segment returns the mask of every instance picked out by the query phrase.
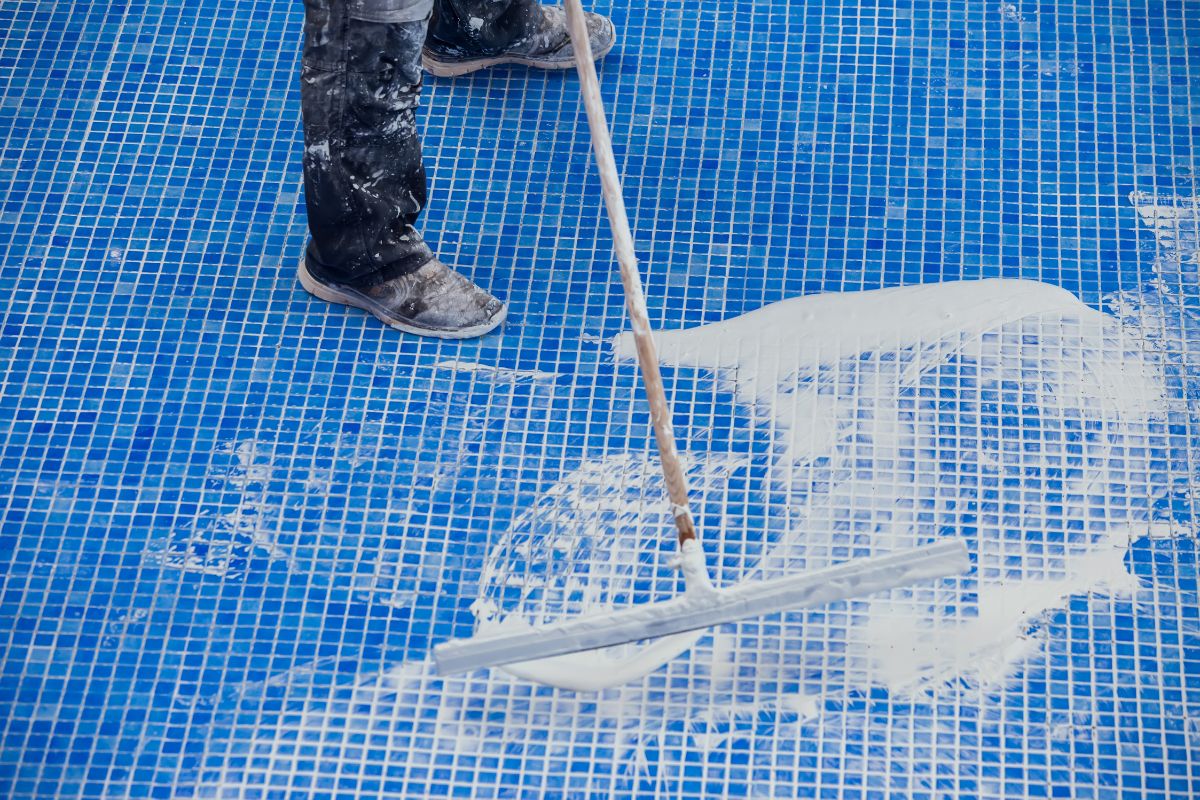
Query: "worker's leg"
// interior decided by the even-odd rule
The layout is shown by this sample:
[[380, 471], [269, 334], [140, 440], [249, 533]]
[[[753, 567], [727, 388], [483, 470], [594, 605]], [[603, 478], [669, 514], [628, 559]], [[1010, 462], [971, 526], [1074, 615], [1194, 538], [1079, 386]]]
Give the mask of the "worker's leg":
[[[566, 25], [565, 15], [562, 8], [542, 5], [536, 0], [435, 0], [424, 56], [425, 68], [437, 76], [454, 76], [497, 64], [513, 63], [548, 69], [565, 69], [575, 66], [575, 58]], [[600, 15], [587, 13], [592, 57], [598, 59], [610, 51], [616, 41], [612, 23]]]
[[305, 134], [304, 185], [311, 238], [299, 276], [308, 290], [325, 299], [362, 307], [397, 328], [444, 336], [476, 335], [503, 320], [503, 305], [437, 261], [414, 225], [426, 201], [426, 185], [415, 115], [421, 83], [420, 56], [432, 0], [307, 0], [301, 95]]
[[425, 203], [426, 185], [415, 115], [421, 81], [419, 54], [425, 36], [430, 0], [373, 3], [360, 0], [308, 0], [301, 91], [305, 136], [304, 172], [307, 209], [312, 240], [308, 249], [308, 269], [347, 284], [371, 285], [415, 270], [434, 257], [413, 226]]

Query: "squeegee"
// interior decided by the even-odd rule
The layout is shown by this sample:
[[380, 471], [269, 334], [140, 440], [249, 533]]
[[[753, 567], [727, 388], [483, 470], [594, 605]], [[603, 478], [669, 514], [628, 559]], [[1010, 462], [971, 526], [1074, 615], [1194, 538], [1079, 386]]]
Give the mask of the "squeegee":
[[[691, 514], [685, 472], [678, 453], [671, 421], [672, 416], [662, 380], [596, 72], [590, 52], [584, 13], [579, 0], [564, 0], [592, 140], [637, 355], [674, 522], [685, 589], [680, 596], [661, 602], [640, 604], [621, 610], [585, 614], [554, 624], [531, 627], [519, 620], [514, 624], [491, 624], [480, 628], [473, 637], [438, 644], [433, 651], [440, 675], [506, 665], [517, 676], [554, 686], [582, 688], [561, 657], [589, 652], [612, 663], [604, 668], [599, 684], [625, 682], [656, 668], [687, 649], [704, 629], [745, 619], [812, 607], [966, 572], [971, 565], [964, 542], [950, 538], [914, 548], [778, 578], [717, 588], [713, 585]], [[657, 640], [629, 658], [638, 663], [627, 665], [597, 651], [626, 643]], [[586, 688], [601, 688], [594, 680]]]

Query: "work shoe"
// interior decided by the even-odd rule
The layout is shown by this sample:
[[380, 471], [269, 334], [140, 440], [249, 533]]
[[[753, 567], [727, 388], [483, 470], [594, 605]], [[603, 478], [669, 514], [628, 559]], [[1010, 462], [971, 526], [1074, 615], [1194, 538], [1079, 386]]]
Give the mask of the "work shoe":
[[[427, 37], [423, 50], [423, 65], [426, 70], [438, 77], [454, 77], [499, 64], [517, 64], [548, 70], [573, 68], [576, 64], [575, 54], [568, 31], [565, 11], [558, 7], [534, 5], [529, 13], [541, 15], [538, 19], [524, 21], [528, 32], [497, 52], [491, 52], [483, 43], [489, 39], [488, 22], [480, 18], [471, 18], [468, 31], [460, 43], [449, 44], [432, 34]], [[610, 20], [598, 14], [585, 12], [592, 59], [600, 59], [612, 49], [616, 40], [615, 29]]]
[[298, 272], [301, 285], [313, 295], [329, 302], [344, 304], [365, 310], [393, 328], [419, 335], [450, 339], [461, 339], [482, 336], [499, 326], [507, 317], [507, 308], [503, 303], [465, 277], [435, 259], [414, 272], [362, 289], [318, 278], [308, 268], [302, 259]]

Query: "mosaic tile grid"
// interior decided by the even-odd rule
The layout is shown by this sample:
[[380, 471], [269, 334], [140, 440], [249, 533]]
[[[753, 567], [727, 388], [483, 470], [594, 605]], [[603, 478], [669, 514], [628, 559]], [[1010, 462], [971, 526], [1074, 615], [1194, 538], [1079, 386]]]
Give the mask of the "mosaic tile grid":
[[[574, 78], [508, 68], [428, 83], [421, 116], [433, 193], [423, 228], [438, 251], [512, 304], [504, 333], [466, 344], [415, 340], [304, 295], [293, 274], [306, 235], [300, 198], [297, 69], [301, 4], [220, 0], [76, 4], [7, 0], [0, 2], [0, 487], [0, 541], [6, 566], [0, 603], [0, 796], [17, 798], [616, 797], [1183, 798], [1200, 787], [1200, 605], [1196, 535], [1200, 321], [1200, 3], [1174, 2], [601, 3], [622, 37], [600, 72], [656, 327], [710, 324], [801, 294], [1004, 277], [1057, 284], [1111, 317], [1099, 332], [1074, 319], [1027, 318], [998, 325], [969, 348], [952, 336], [781, 375], [771, 400], [745, 400], [736, 371], [667, 367], [702, 526], [724, 579], [869, 553], [884, 531], [967, 536], [978, 566], [971, 576], [906, 595], [729, 626], [642, 683], [587, 697], [482, 674], [442, 680], [427, 665], [432, 643], [471, 631], [475, 598], [558, 614], [572, 606], [553, 591], [614, 569], [610, 591], [642, 599], [670, 594], [656, 464], [633, 369], [610, 352], [624, 319]], [[944, 675], [905, 676], [893, 630], [968, 631], [997, 591], [1018, 652], [977, 653]], [[786, 448], [799, 407], [841, 431], [825, 457], [805, 461]]]

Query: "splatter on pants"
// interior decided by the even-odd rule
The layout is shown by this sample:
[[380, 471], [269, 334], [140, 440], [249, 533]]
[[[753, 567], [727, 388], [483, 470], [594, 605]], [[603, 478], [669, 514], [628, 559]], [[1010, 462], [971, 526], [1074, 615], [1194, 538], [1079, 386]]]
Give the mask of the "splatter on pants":
[[[440, 48], [493, 53], [524, 34], [537, 0], [307, 0], [301, 80], [301, 97], [305, 139], [304, 185], [310, 235], [306, 256], [308, 270], [327, 280], [365, 287], [414, 271], [434, 257], [414, 225], [426, 202], [426, 179], [415, 115], [421, 86], [421, 52], [428, 32]], [[488, 37], [480, 39], [481, 19]]]

